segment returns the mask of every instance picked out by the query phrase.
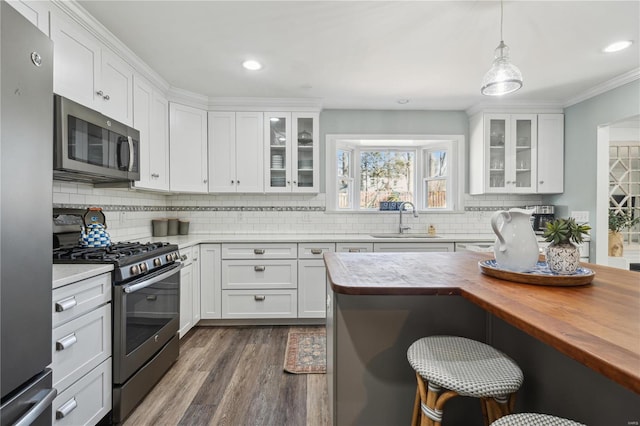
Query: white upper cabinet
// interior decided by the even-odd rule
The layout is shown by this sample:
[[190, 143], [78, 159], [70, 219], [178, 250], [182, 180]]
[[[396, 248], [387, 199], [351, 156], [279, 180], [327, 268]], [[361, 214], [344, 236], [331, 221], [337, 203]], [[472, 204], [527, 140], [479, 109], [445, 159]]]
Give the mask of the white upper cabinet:
[[538, 114], [538, 158], [537, 193], [562, 193], [564, 190], [564, 176], [563, 172], [564, 160], [564, 114]]
[[133, 127], [140, 131], [140, 181], [133, 182], [136, 188], [165, 191], [169, 191], [169, 128], [168, 124], [169, 118], [168, 100], [146, 80], [137, 74], [134, 78], [134, 116]]
[[85, 29], [63, 17], [60, 13], [51, 13], [51, 38], [54, 43], [54, 92], [98, 111], [113, 119], [128, 125], [133, 125], [133, 69], [124, 61], [103, 45]]
[[279, 113], [265, 113], [265, 192], [318, 192], [319, 188], [319, 113], [299, 113], [281, 112]]
[[209, 192], [215, 193], [224, 192], [259, 193], [264, 192], [263, 173], [263, 112], [208, 112], [209, 156]]
[[470, 152], [470, 194], [499, 193], [549, 193], [562, 191], [563, 161], [562, 157], [563, 143], [563, 114], [484, 114], [472, 116], [470, 124], [471, 139]]
[[170, 103], [170, 187], [170, 191], [184, 192], [206, 193], [208, 189], [207, 146], [207, 111], [175, 103]]
[[50, 35], [49, 19], [50, 3], [47, 1], [37, 1], [15, 0], [8, 0], [7, 3], [17, 10], [21, 14], [32, 23], [41, 31], [48, 36]]

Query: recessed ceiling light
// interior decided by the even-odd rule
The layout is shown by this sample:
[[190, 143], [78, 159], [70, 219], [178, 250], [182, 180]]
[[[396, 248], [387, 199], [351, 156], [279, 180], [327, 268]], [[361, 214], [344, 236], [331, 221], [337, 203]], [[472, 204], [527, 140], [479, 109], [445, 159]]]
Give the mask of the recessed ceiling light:
[[620, 51], [625, 49], [632, 45], [633, 41], [629, 40], [625, 40], [623, 41], [618, 41], [613, 43], [609, 45], [603, 49], [603, 52], [607, 53], [611, 53]]
[[242, 65], [245, 69], [255, 71], [259, 70], [262, 68], [262, 64], [257, 61], [253, 60], [246, 60], [248, 61], [244, 61]]
[[409, 103], [409, 99], [399, 99], [398, 98], [397, 103], [403, 105]]

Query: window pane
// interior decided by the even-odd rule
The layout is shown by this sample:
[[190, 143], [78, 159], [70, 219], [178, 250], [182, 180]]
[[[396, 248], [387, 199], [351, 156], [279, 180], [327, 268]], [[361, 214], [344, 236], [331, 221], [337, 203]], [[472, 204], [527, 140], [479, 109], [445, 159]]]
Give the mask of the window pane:
[[350, 177], [350, 167], [351, 151], [337, 150], [337, 176]]
[[415, 162], [413, 152], [391, 151], [361, 151], [360, 156], [360, 208], [371, 209], [378, 209], [381, 201], [414, 201], [414, 183], [415, 175], [414, 166]]
[[435, 177], [447, 176], [447, 153], [446, 149], [441, 151], [433, 151], [429, 152], [428, 157], [428, 177], [432, 178]]
[[432, 180], [427, 182], [427, 192], [426, 196], [427, 204], [427, 208], [447, 208], [446, 199], [446, 192], [447, 180]]
[[348, 209], [352, 208], [351, 186], [351, 182], [348, 180], [338, 180], [338, 201], [337, 205], [339, 209]]

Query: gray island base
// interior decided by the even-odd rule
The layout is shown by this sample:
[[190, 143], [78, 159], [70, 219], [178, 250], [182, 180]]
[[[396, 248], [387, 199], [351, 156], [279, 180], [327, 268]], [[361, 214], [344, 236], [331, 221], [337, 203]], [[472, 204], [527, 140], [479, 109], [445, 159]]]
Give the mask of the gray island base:
[[[377, 276], [376, 280], [365, 286], [349, 285], [341, 278], [354, 271], [353, 283], [364, 277], [351, 269], [357, 262], [340, 262], [347, 254], [325, 255], [329, 275], [327, 321], [327, 371], [331, 416], [334, 425], [345, 426], [349, 425], [390, 426], [410, 424], [416, 387], [415, 373], [407, 362], [406, 351], [414, 341], [424, 336], [446, 334], [467, 337], [488, 343], [512, 357], [524, 371], [525, 379], [516, 401], [516, 412], [528, 411], [551, 414], [572, 419], [593, 426], [608, 426], [636, 424], [640, 419], [640, 395], [626, 385], [622, 385], [527, 333], [495, 315], [484, 305], [447, 282], [457, 275], [444, 268], [439, 276], [437, 266], [421, 268], [433, 275], [431, 289], [420, 288], [419, 277], [410, 278], [411, 269], [392, 268], [384, 256], [406, 256], [410, 254], [387, 254], [363, 266], [368, 277]], [[455, 397], [445, 405], [443, 426], [483, 426], [480, 403], [476, 398]], [[442, 256], [456, 256], [462, 253], [420, 254], [420, 262], [438, 263]], [[535, 287], [517, 284], [514, 288], [524, 295]], [[474, 265], [473, 272], [478, 260], [475, 254], [465, 254]], [[637, 310], [629, 327], [638, 327]], [[637, 351], [630, 357], [632, 366], [639, 358]], [[389, 277], [396, 275], [397, 287], [388, 282]], [[636, 387], [640, 368], [639, 369], [630, 386]], [[484, 276], [477, 274], [470, 279], [484, 280]], [[562, 316], [562, 308], [553, 307]], [[417, 257], [411, 257], [409, 263], [417, 261]]]

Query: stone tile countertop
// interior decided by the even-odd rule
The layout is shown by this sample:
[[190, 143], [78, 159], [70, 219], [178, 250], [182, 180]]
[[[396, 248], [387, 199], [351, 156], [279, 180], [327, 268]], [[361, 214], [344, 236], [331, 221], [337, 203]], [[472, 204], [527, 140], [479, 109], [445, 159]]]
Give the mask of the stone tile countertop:
[[56, 288], [105, 273], [110, 273], [113, 269], [113, 265], [109, 264], [53, 264], [52, 288]]

